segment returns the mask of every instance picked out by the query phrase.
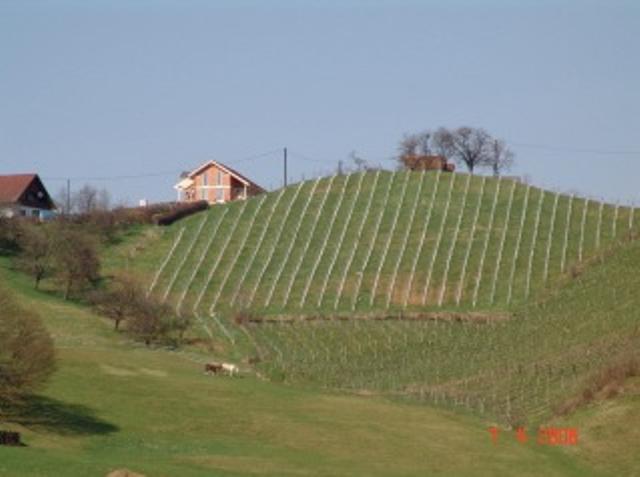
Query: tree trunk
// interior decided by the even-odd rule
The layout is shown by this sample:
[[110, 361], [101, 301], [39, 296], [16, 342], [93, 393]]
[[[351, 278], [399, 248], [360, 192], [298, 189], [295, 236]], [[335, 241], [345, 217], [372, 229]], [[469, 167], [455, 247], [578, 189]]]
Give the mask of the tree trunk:
[[72, 281], [70, 278], [66, 283], [64, 295], [64, 300], [68, 300], [70, 295], [71, 285], [72, 287]]

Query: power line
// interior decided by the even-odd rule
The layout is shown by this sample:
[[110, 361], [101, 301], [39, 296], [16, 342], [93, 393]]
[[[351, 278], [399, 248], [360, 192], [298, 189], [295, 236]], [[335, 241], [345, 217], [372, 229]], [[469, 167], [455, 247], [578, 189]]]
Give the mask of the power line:
[[537, 144], [527, 143], [509, 142], [513, 146], [561, 152], [571, 152], [595, 154], [606, 155], [640, 155], [640, 151], [610, 150], [580, 148], [560, 146]]
[[121, 180], [145, 178], [173, 175], [179, 175], [181, 171], [179, 170], [172, 170], [174, 171], [169, 171], [154, 173], [131, 175], [100, 176], [72, 177], [43, 177], [44, 180], [51, 181], [65, 181], [69, 180], [78, 181], [106, 181]]

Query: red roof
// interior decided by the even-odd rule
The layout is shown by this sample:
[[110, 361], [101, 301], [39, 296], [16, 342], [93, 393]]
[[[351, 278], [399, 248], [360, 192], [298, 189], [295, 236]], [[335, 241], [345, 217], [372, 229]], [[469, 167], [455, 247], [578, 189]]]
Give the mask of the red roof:
[[36, 177], [36, 174], [19, 174], [15, 175], [8, 175], [0, 176], [0, 203], [14, 203], [18, 201], [20, 197], [25, 191]]

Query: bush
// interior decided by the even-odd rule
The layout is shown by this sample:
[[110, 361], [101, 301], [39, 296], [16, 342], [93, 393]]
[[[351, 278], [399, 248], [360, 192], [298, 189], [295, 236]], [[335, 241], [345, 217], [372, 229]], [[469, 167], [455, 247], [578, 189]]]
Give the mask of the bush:
[[156, 215], [153, 220], [157, 225], [166, 226], [170, 225], [178, 220], [203, 210], [206, 210], [209, 206], [206, 201], [195, 202], [186, 204], [182, 204], [174, 210], [167, 213]]
[[55, 365], [53, 341], [37, 316], [19, 307], [5, 289], [0, 288], [0, 406], [4, 403], [13, 403], [32, 393], [41, 387], [54, 371]]

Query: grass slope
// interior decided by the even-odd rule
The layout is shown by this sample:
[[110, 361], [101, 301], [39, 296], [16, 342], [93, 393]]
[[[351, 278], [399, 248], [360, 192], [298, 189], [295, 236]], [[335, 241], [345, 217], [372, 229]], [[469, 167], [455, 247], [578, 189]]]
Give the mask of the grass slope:
[[640, 320], [638, 316], [640, 277], [637, 272], [640, 261], [640, 241], [632, 241], [584, 265], [583, 273], [577, 277], [566, 276], [558, 289], [517, 310], [513, 318], [485, 323], [445, 320], [325, 321], [247, 325], [256, 343], [256, 353], [266, 358], [263, 368], [273, 378], [328, 388], [356, 390], [447, 405], [489, 416], [511, 424], [537, 424], [550, 418], [553, 408], [581, 390], [590, 374], [625, 354], [637, 353], [640, 348]]
[[56, 340], [60, 368], [44, 393], [35, 399], [27, 413], [12, 416], [2, 427], [22, 431], [27, 448], [0, 448], [0, 474], [8, 476], [71, 476], [104, 475], [111, 470], [124, 467], [152, 476], [277, 475], [478, 475], [599, 475], [558, 449], [520, 444], [506, 433], [497, 446], [492, 444], [484, 421], [442, 410], [389, 402], [382, 399], [314, 392], [265, 382], [248, 375], [238, 379], [205, 377], [201, 372], [201, 355], [148, 349], [133, 345], [84, 308], [32, 290], [27, 280], [6, 270], [6, 261], [1, 261], [0, 278], [10, 286], [24, 305], [38, 311]]
[[557, 194], [508, 180], [456, 174], [375, 171], [310, 181], [245, 201], [217, 207], [150, 234], [130, 264], [149, 281], [152, 292], [190, 313], [207, 316], [248, 308], [261, 315], [334, 315], [395, 313], [399, 311], [511, 309], [529, 301], [570, 269], [636, 228], [632, 209]]

